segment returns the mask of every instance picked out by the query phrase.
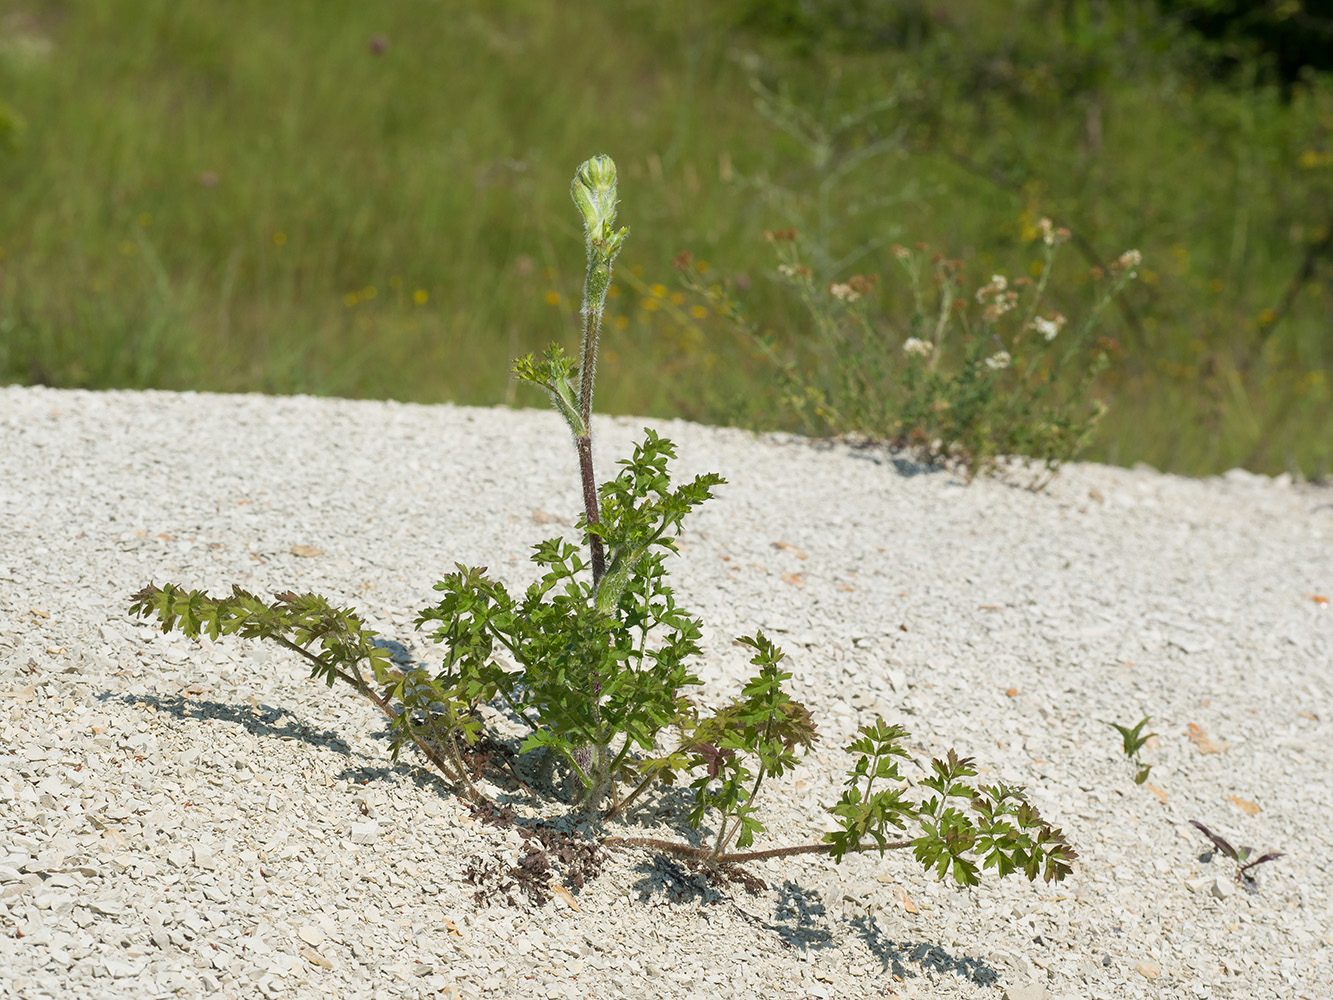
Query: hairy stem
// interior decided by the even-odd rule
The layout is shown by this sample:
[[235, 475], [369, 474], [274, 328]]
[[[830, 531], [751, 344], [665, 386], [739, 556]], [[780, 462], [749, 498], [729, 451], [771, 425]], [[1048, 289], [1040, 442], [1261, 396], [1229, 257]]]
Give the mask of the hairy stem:
[[[713, 852], [714, 857], [720, 856], [742, 827], [742, 821], [741, 816], [737, 816], [729, 831], [727, 829], [727, 818], [724, 814], [720, 827], [718, 839]], [[766, 768], [761, 765], [750, 793], [745, 802], [746, 806], [755, 800], [766, 774]]]
[[[599, 842], [605, 847], [642, 848], [712, 864], [735, 864], [808, 854], [830, 854], [833, 848], [832, 844], [808, 844], [757, 851], [726, 853], [715, 855], [712, 850], [693, 846], [682, 842], [648, 838], [630, 838], [608, 837]], [[846, 853], [858, 853], [881, 849], [877, 843], [858, 843]], [[907, 849], [913, 846], [913, 841], [898, 841], [885, 844], [883, 850]]]
[[649, 773], [629, 794], [614, 804], [603, 816], [603, 821], [609, 821], [625, 813], [633, 802], [658, 778], [658, 773], [655, 769]]
[[[597, 490], [593, 461], [590, 422], [585, 413], [584, 421], [589, 430], [587, 436], [580, 436], [576, 442], [579, 459], [586, 521], [590, 528], [600, 523]], [[602, 537], [590, 531], [589, 540], [593, 578], [593, 591], [595, 592], [605, 574], [605, 560]], [[588, 397], [588, 406], [591, 401], [591, 388], [589, 384]]]
[[[428, 724], [437, 743], [446, 748], [463, 783], [473, 801], [479, 801], [482, 797], [480, 793], [475, 787], [468, 773], [466, 765], [462, 759], [458, 746], [456, 734], [447, 728], [442, 729], [437, 723], [433, 715], [428, 714]], [[411, 721], [409, 717], [409, 728]]]
[[[591, 416], [598, 345], [605, 302], [612, 275], [612, 265], [628, 232], [625, 228], [615, 230], [617, 180], [615, 163], [609, 156], [598, 155], [580, 165], [571, 184], [571, 195], [583, 219], [588, 263], [582, 301], [583, 337], [580, 353], [579, 384], [579, 407], [582, 429], [577, 441], [587, 524], [591, 528], [599, 524], [599, 511], [591, 448]], [[605, 571], [602, 539], [590, 531], [589, 541], [595, 590]]]

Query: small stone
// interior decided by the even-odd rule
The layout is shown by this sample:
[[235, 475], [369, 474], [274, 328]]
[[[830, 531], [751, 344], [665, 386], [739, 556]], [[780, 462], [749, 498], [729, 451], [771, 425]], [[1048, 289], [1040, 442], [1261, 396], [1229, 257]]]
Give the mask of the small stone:
[[1212, 642], [1206, 638], [1182, 633], [1178, 633], [1167, 637], [1168, 644], [1177, 648], [1186, 653], [1191, 655], [1207, 651], [1212, 648]]
[[196, 844], [193, 848], [193, 857], [194, 863], [197, 867], [209, 870], [215, 870], [217, 866], [216, 858], [213, 851], [204, 845]]
[[1004, 993], [1004, 1000], [1047, 1000], [1048, 994], [1045, 985], [1038, 983], [1030, 983], [1025, 985], [1007, 987]]
[[1225, 899], [1230, 897], [1234, 893], [1235, 887], [1231, 880], [1222, 876], [1217, 876], [1213, 880], [1209, 890], [1210, 894], [1218, 899]]
[[1136, 971], [1145, 978], [1151, 980], [1156, 979], [1160, 974], [1160, 970], [1156, 963], [1150, 962], [1138, 962], [1135, 967]]
[[298, 934], [301, 939], [313, 947], [318, 947], [325, 941], [325, 935], [321, 929], [312, 925], [303, 925], [298, 930]]
[[107, 975], [113, 978], [124, 978], [135, 975], [139, 970], [132, 963], [120, 959], [110, 958], [104, 962]]
[[351, 839], [354, 844], [372, 844], [378, 839], [380, 828], [377, 820], [366, 823], [352, 823], [351, 828]]

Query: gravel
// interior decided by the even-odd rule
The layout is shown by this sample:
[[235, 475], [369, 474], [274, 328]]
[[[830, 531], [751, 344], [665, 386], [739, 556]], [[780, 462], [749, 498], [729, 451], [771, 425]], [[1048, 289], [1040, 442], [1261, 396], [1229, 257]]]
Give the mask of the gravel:
[[[570, 531], [580, 508], [574, 451], [554, 413], [334, 400], [7, 387], [0, 402], [0, 969], [0, 997], [538, 997], [1307, 998], [1333, 997], [1333, 795], [1333, 489], [1235, 471], [1207, 481], [1092, 465], [1068, 466], [1045, 493], [923, 469], [889, 451], [657, 420], [679, 449], [678, 477], [717, 470], [730, 482], [688, 523], [672, 573], [678, 599], [705, 619], [704, 698], [729, 698], [749, 670], [735, 636], [762, 627], [787, 650], [796, 694], [816, 712], [824, 742], [766, 801], [767, 845], [817, 838], [842, 775], [841, 741], [876, 714], [908, 726], [918, 764], [952, 746], [977, 757], [985, 779], [1019, 782], [1082, 854], [1074, 875], [1058, 885], [991, 878], [971, 892], [937, 882], [903, 853], [850, 857], [840, 867], [807, 857], [751, 865], [767, 889], [720, 888], [647, 852], [613, 852], [598, 877], [539, 906], [521, 892], [474, 885], [477, 866], [513, 864], [526, 850], [518, 831], [530, 817], [564, 818], [566, 806], [501, 790], [521, 826], [493, 826], [452, 797], [410, 753], [391, 763], [384, 724], [368, 703], [311, 681], [293, 654], [242, 640], [194, 643], [127, 616], [128, 596], [148, 582], [262, 592], [312, 590], [357, 608], [410, 658], [439, 656], [411, 622], [453, 563], [484, 565], [514, 587], [535, 578], [529, 547], [550, 534]], [[1245, 886], [1189, 820], [1199, 820], [1232, 842], [1286, 853]], [[603, 418], [596, 425], [603, 474], [638, 440], [644, 420]], [[1131, 725], [1147, 714], [1157, 735], [1142, 752], [1153, 771], [1141, 787], [1109, 721]], [[646, 809], [612, 834], [664, 835], [664, 811]]]

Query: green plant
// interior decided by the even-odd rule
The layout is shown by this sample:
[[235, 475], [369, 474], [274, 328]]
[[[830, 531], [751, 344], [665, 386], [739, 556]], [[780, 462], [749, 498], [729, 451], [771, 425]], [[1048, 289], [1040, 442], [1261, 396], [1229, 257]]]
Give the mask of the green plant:
[[1142, 731], [1151, 718], [1146, 716], [1131, 729], [1116, 723], [1107, 723], [1118, 731], [1122, 737], [1124, 753], [1131, 759], [1139, 769], [1134, 779], [1136, 784], [1143, 784], [1146, 780], [1151, 769], [1151, 765], [1142, 764], [1139, 754], [1142, 748], [1156, 733], [1143, 734]]
[[1251, 860], [1255, 848], [1242, 846], [1238, 848], [1234, 847], [1226, 840], [1213, 832], [1200, 821], [1190, 820], [1191, 824], [1206, 836], [1221, 853], [1236, 863], [1237, 867], [1235, 875], [1236, 881], [1252, 887], [1255, 880], [1251, 870], [1261, 864], [1273, 861], [1283, 856], [1285, 852], [1269, 852]]
[[[765, 226], [796, 226], [820, 282], [893, 266], [848, 259], [880, 238], [911, 242], [885, 224], [882, 197], [896, 199], [889, 218], [943, 249], [964, 248], [982, 283], [994, 270], [1027, 271], [1019, 252], [1043, 212], [1073, 230], [1048, 301], [1072, 317], [1085, 291], [1068, 257], [1090, 265], [1136, 245], [1149, 263], [1103, 322], [1127, 353], [1095, 386], [1115, 399], [1087, 456], [1200, 476], [1236, 467], [1317, 478], [1333, 469], [1333, 339], [1333, 77], [1317, 73], [1289, 104], [1241, 64], [1231, 83], [1210, 72], [1148, 3], [1032, 3], [1021, 18], [990, 0], [942, 4], [660, 0], [608, 6], [599, 0], [472, 5], [461, 17], [423, 18], [418, 4], [242, 0], [234, 4], [136, 3], [16, 4], [0, 35], [0, 97], [30, 123], [16, 152], [0, 147], [0, 379], [63, 386], [316, 394], [491, 405], [515, 399], [508, 362], [543, 345], [550, 319], [577, 309], [581, 268], [554, 250], [568, 228], [557, 164], [582, 160], [581, 139], [617, 121], [621, 174], [636, 177], [636, 215], [651, 220], [621, 259], [606, 316], [618, 349], [603, 360], [602, 410], [726, 423], [761, 411], [767, 429], [800, 427], [779, 405], [770, 366], [708, 316], [676, 318], [646, 295], [682, 242], [742, 286], [755, 323], [787, 347], [809, 323], [781, 288], [759, 281], [772, 250], [753, 238]], [[738, 34], [737, 9], [792, 10], [804, 14], [784, 25], [811, 48], [807, 62], [781, 56], [759, 22]], [[792, 135], [797, 118], [746, 85], [750, 76], [815, 117], [816, 130]], [[644, 103], [642, 89], [614, 85], [628, 59], [669, 103]], [[132, 233], [149, 235], [173, 293], [165, 300]], [[883, 282], [886, 314], [908, 315], [905, 281]], [[931, 28], [912, 41], [900, 18], [925, 6]], [[824, 275], [814, 243], [824, 231], [841, 269]], [[193, 124], [188, 143], [159, 123], [175, 117]], [[764, 182], [797, 195], [767, 198]], [[623, 279], [642, 269], [643, 292]]]
[[[839, 859], [852, 852], [911, 848], [924, 866], [971, 886], [985, 867], [1053, 880], [1067, 876], [1077, 855], [1059, 830], [1046, 823], [1017, 787], [973, 787], [974, 765], [951, 750], [915, 788], [897, 769], [907, 732], [880, 720], [863, 727], [847, 750], [855, 757], [841, 799], [829, 809], [842, 826], [819, 843], [747, 851], [764, 828], [758, 799], [766, 783], [794, 768], [818, 739], [812, 714], [787, 694], [784, 655], [761, 631], [737, 640], [752, 649], [755, 674], [733, 701], [707, 712], [685, 694], [700, 683], [687, 664], [700, 650], [701, 622], [676, 604], [665, 569], [684, 518], [724, 481], [711, 473], [674, 488], [667, 468], [675, 447], [650, 429], [616, 477], [597, 487], [592, 462], [592, 390], [604, 298], [626, 230], [614, 228], [617, 192], [615, 164], [604, 155], [582, 164], [571, 189], [583, 219], [588, 259], [583, 308], [583, 340], [577, 364], [555, 345], [539, 360], [527, 355], [513, 364], [517, 377], [545, 388], [575, 436], [586, 510], [576, 526], [589, 550], [559, 537], [537, 544], [533, 559], [545, 574], [518, 597], [480, 569], [460, 565], [435, 587], [444, 596], [416, 619], [445, 650], [438, 672], [414, 665], [398, 668], [353, 611], [333, 608], [319, 595], [279, 594], [271, 604], [239, 589], [221, 600], [173, 585], [146, 587], [133, 597], [132, 611], [192, 636], [232, 634], [275, 641], [308, 660], [313, 677], [349, 685], [392, 719], [394, 757], [409, 742], [475, 806], [496, 812], [475, 778], [477, 751], [484, 738], [480, 706], [497, 704], [528, 728], [519, 753], [541, 752], [545, 771], [562, 766], [580, 787], [575, 808], [600, 824], [624, 816], [637, 799], [665, 784], [688, 781], [694, 800], [686, 821], [695, 831], [713, 829], [710, 848], [668, 839], [604, 836], [602, 846], [651, 848], [710, 867], [813, 852]], [[890, 840], [890, 830], [918, 829], [910, 839]]]
[[772, 336], [760, 333], [724, 285], [706, 283], [684, 255], [676, 261], [685, 285], [742, 328], [778, 367], [788, 403], [815, 433], [862, 435], [913, 448], [925, 461], [957, 460], [970, 474], [993, 471], [1010, 457], [1028, 457], [1040, 463], [1047, 479], [1086, 448], [1107, 406], [1092, 391], [1095, 379], [1108, 367], [1115, 342], [1092, 336], [1101, 313], [1136, 275], [1140, 254], [1127, 250], [1095, 277], [1104, 279], [1083, 322], [1066, 333], [1066, 318], [1057, 311], [1041, 309], [1058, 248], [1070, 235], [1043, 218], [1038, 228], [1043, 254], [1037, 280], [994, 275], [973, 293], [974, 304], [961, 295], [964, 262], [896, 244], [890, 250], [905, 272], [914, 308], [903, 325], [874, 314], [880, 275], [860, 274], [821, 285], [814, 270], [802, 261], [801, 244], [794, 229], [765, 234], [778, 253], [777, 279], [796, 294], [812, 320], [812, 336], [785, 356]]

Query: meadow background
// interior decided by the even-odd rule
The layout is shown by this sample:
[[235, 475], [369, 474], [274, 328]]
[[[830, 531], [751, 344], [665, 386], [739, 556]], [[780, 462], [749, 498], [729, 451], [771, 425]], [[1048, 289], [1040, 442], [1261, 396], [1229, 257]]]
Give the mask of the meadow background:
[[620, 167], [621, 223], [631, 226], [609, 305], [598, 390], [599, 410], [811, 430], [784, 404], [773, 366], [750, 338], [678, 284], [671, 261], [688, 250], [702, 279], [723, 285], [779, 349], [799, 359], [810, 318], [778, 280], [765, 230], [795, 227], [819, 282], [872, 273], [884, 337], [901, 339], [910, 297], [888, 247], [921, 244], [962, 261], [969, 293], [995, 274], [1039, 274], [1038, 221], [1045, 215], [1074, 233], [1049, 292], [1065, 313], [1079, 314], [1094, 293], [1088, 270], [1133, 247], [1144, 255], [1138, 279], [1104, 317], [1115, 360], [1093, 389], [1111, 404], [1087, 458], [1200, 475], [1237, 466], [1316, 477], [1333, 474], [1333, 9], [1325, 0], [951, 0], [485, 0], [196, 0], [0, 0], [0, 381], [46, 385], [328, 394], [431, 402], [543, 404], [507, 376], [510, 359], [556, 339], [575, 345], [584, 249], [567, 186], [577, 164], [594, 153], [610, 153]]

